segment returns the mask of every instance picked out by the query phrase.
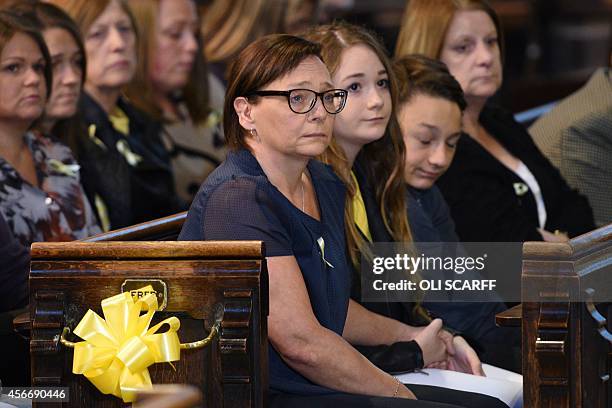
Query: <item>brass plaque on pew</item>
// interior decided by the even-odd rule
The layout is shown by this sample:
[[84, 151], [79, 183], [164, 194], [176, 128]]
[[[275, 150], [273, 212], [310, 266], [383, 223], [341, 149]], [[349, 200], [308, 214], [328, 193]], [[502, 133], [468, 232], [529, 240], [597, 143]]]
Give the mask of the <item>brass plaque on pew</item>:
[[151, 291], [143, 291], [139, 289], [149, 285], [154, 289], [151, 292], [157, 296], [158, 307], [157, 311], [161, 311], [165, 309], [167, 305], [168, 291], [166, 283], [160, 279], [126, 279], [121, 286], [121, 293], [129, 292], [134, 299], [138, 299], [148, 295]]

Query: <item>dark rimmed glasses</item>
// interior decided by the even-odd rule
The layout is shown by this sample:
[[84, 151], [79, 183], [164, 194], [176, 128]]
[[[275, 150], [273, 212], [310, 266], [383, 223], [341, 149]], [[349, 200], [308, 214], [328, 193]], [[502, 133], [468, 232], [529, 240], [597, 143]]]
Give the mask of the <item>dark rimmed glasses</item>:
[[347, 91], [340, 89], [332, 89], [322, 92], [318, 92], [308, 89], [293, 89], [286, 91], [263, 90], [250, 93], [247, 97], [254, 96], [286, 96], [289, 107], [294, 113], [301, 114], [305, 114], [312, 110], [316, 104], [317, 98], [321, 99], [323, 106], [328, 113], [333, 114], [337, 114], [344, 108], [347, 97]]

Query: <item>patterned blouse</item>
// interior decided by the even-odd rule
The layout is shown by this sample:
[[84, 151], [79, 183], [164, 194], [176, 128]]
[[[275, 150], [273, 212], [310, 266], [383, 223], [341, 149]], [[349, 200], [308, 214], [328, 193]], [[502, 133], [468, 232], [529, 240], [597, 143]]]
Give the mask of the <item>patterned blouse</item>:
[[32, 154], [40, 187], [32, 185], [21, 177], [17, 171], [0, 156], [0, 211], [16, 237], [26, 246], [38, 241], [67, 241], [84, 238], [101, 232], [93, 212], [80, 183], [79, 168], [69, 148], [55, 139], [43, 135], [37, 132], [28, 132], [24, 137]]

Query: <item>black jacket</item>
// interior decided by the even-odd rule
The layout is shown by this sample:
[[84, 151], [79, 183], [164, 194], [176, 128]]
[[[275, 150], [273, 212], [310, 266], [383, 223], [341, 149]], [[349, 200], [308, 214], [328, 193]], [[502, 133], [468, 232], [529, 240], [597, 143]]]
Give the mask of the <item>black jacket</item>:
[[[356, 348], [374, 364], [382, 370], [390, 373], [412, 371], [423, 367], [423, 360], [421, 348], [415, 341], [393, 343], [392, 345], [368, 346], [357, 346]], [[415, 326], [423, 325], [427, 323], [413, 314], [412, 310], [415, 304], [406, 302], [361, 302], [361, 284], [359, 271], [354, 271], [351, 297], [372, 312]], [[353, 169], [357, 178], [366, 209], [369, 227], [373, 242], [393, 242], [393, 239], [384, 225], [376, 199], [375, 193], [368, 182], [363, 168], [357, 162]]]
[[[462, 135], [453, 162], [445, 174], [436, 182], [451, 210], [457, 233], [463, 242], [511, 242], [539, 241], [543, 238], [537, 230], [539, 224], [535, 198], [529, 189], [515, 189], [515, 183], [523, 183], [522, 179], [496, 159], [477, 142], [467, 135]], [[507, 150], [526, 165], [536, 178], [542, 192], [547, 214], [545, 229], [552, 232], [556, 230], [565, 231], [571, 237], [585, 233], [595, 228], [592, 211], [586, 198], [570, 188], [557, 170], [539, 150], [523, 126], [514, 120], [511, 114], [497, 107], [487, 106], [480, 115], [480, 123]]]
[[[122, 99], [117, 104], [129, 119], [129, 136], [125, 136], [113, 128], [106, 112], [88, 95], [84, 93], [81, 106], [85, 121], [87, 134], [79, 141], [78, 152], [78, 159], [81, 165], [82, 182], [87, 195], [95, 209], [95, 196], [97, 195], [105, 202], [109, 215], [112, 230], [172, 214], [185, 209], [186, 205], [176, 196], [169, 156], [160, 138], [160, 125]], [[117, 142], [122, 139], [126, 140], [131, 151], [143, 158], [137, 165], [130, 165], [117, 149]]]

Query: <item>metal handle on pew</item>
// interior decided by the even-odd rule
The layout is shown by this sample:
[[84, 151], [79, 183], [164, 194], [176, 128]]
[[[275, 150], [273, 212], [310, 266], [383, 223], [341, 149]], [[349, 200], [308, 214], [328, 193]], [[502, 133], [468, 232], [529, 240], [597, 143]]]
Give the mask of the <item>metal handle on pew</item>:
[[591, 288], [587, 288], [585, 291], [587, 296], [585, 303], [586, 307], [594, 321], [595, 321], [598, 327], [597, 330], [600, 336], [612, 344], [612, 335], [607, 329], [607, 319], [597, 310], [592, 298], [595, 292], [595, 290]]
[[[203, 348], [209, 345], [212, 341], [219, 333], [219, 331], [223, 313], [223, 308], [217, 305], [215, 312], [215, 322], [211, 328], [209, 335], [205, 338], [197, 341], [186, 343], [180, 343], [180, 349], [198, 349]], [[68, 348], [74, 348], [76, 342], [72, 342], [66, 339], [66, 336], [70, 334], [71, 331], [69, 327], [65, 326], [63, 329], [59, 339], [59, 342], [64, 346]]]

